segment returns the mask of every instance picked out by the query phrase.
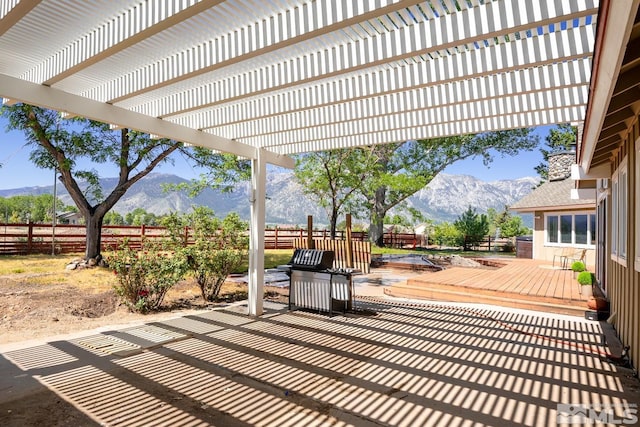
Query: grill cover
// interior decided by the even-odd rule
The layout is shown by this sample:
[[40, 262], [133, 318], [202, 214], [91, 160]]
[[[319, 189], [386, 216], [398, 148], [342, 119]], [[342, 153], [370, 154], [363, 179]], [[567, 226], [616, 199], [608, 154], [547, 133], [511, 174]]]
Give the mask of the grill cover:
[[310, 270], [324, 270], [333, 268], [334, 255], [334, 251], [307, 249], [296, 249], [289, 263], [292, 268]]

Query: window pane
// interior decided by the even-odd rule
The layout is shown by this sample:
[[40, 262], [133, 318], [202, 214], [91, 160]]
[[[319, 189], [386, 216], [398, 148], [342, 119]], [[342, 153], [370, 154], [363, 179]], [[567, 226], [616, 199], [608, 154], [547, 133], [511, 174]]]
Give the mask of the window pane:
[[547, 241], [553, 243], [557, 243], [558, 241], [558, 217], [556, 216], [548, 216], [547, 219]]
[[590, 244], [595, 246], [596, 242], [596, 215], [590, 215]]
[[572, 215], [561, 215], [560, 218], [560, 242], [565, 243], [572, 244]]
[[575, 232], [575, 244], [587, 244], [587, 223], [588, 215], [575, 215], [574, 218], [575, 224], [574, 222]]

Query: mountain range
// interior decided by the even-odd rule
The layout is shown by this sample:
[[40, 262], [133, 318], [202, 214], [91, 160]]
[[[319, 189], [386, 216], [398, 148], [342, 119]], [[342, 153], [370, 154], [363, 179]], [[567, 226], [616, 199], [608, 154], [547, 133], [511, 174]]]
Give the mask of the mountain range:
[[[408, 205], [422, 212], [424, 216], [438, 222], [447, 221], [452, 222], [470, 206], [476, 209], [478, 213], [486, 213], [490, 207], [500, 211], [531, 192], [538, 182], [538, 178], [533, 177], [485, 182], [471, 176], [440, 173], [424, 188], [408, 199]], [[162, 184], [176, 184], [188, 181], [175, 175], [152, 173], [135, 184], [130, 189], [113, 209], [123, 215], [137, 208], [142, 208], [148, 212], [160, 215], [174, 211], [186, 212], [194, 205], [209, 206], [220, 218], [230, 212], [235, 211], [246, 221], [249, 217], [250, 205], [247, 184], [238, 184], [231, 193], [223, 193], [208, 188], [195, 198], [189, 198], [185, 192], [164, 192]], [[313, 215], [315, 225], [323, 225], [327, 223], [327, 215], [320, 206], [304, 194], [300, 185], [293, 179], [292, 172], [270, 172], [267, 177], [266, 223], [274, 225], [306, 225], [307, 215]], [[29, 194], [35, 195], [53, 193], [53, 186], [40, 186], [0, 190], [1, 197]], [[58, 186], [57, 192], [59, 200], [68, 205], [73, 205], [71, 198], [63, 187]], [[117, 178], [104, 178], [101, 183], [106, 192], [115, 186]], [[531, 226], [532, 219], [523, 217], [526, 226]]]

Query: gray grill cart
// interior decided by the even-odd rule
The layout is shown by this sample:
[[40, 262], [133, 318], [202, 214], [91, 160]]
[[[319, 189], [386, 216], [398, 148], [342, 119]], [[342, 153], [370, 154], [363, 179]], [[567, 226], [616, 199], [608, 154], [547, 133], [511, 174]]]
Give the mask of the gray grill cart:
[[295, 307], [311, 309], [326, 312], [332, 315], [334, 310], [340, 310], [344, 312], [353, 309], [353, 287], [352, 276], [357, 273], [354, 269], [339, 269], [333, 268], [334, 252], [330, 251], [309, 249], [296, 249], [288, 265], [277, 266], [281, 270], [287, 272], [289, 279], [289, 308]]

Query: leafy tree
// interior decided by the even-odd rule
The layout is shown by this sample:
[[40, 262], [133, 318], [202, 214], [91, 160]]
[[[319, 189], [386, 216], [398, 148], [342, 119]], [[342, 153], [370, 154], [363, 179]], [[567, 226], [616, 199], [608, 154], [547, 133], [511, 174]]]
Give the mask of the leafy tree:
[[397, 214], [393, 214], [395, 215], [387, 215], [387, 217], [385, 217], [385, 223], [394, 225], [399, 226], [403, 228], [407, 228], [411, 227], [412, 223], [404, 216]]
[[[0, 214], [3, 219], [14, 223], [31, 221], [37, 223], [51, 223], [53, 216], [53, 194], [41, 194], [39, 195], [24, 195], [14, 196], [7, 198], [0, 198]], [[57, 210], [67, 211], [69, 207], [63, 205], [60, 199], [56, 198], [56, 202]]]
[[390, 209], [403, 204], [407, 198], [423, 188], [440, 172], [458, 160], [480, 156], [486, 166], [493, 160], [491, 150], [502, 155], [514, 155], [523, 150], [531, 150], [538, 145], [538, 137], [532, 134], [532, 129], [527, 128], [470, 135], [464, 135], [426, 140], [418, 140], [374, 146], [375, 164], [367, 175], [361, 191], [364, 198], [364, 205], [370, 212], [370, 239], [379, 246], [383, 246], [383, 220]]
[[458, 230], [463, 237], [463, 248], [465, 251], [481, 242], [487, 234], [489, 230], [489, 225], [487, 217], [485, 214], [477, 214], [476, 210], [470, 206], [463, 214], [462, 213], [454, 223], [455, 228]]
[[[246, 175], [249, 169], [248, 162], [239, 160], [233, 156], [214, 154], [209, 150], [196, 147], [185, 147], [182, 142], [165, 139], [153, 140], [149, 135], [127, 129], [116, 131], [110, 129], [109, 125], [81, 118], [62, 120], [57, 112], [24, 104], [2, 107], [2, 113], [9, 121], [8, 130], [22, 130], [26, 136], [27, 143], [32, 149], [30, 157], [37, 168], [56, 169], [60, 174], [60, 179], [85, 221], [86, 231], [86, 259], [100, 256], [101, 230], [105, 216], [130, 187], [148, 174], [157, 166], [171, 160], [172, 155], [180, 153], [208, 171], [201, 179], [200, 183], [227, 183], [231, 180]], [[106, 195], [101, 187], [99, 174], [90, 166], [85, 168], [80, 165], [88, 164], [114, 164], [118, 170], [118, 180], [113, 189]], [[218, 168], [239, 166], [233, 171]]]
[[124, 225], [125, 223], [124, 217], [119, 213], [115, 211], [110, 211], [105, 214], [103, 224], [108, 225]]
[[142, 208], [137, 208], [132, 211], [127, 213], [125, 216], [125, 222], [129, 225], [141, 226], [142, 225], [158, 225], [159, 223], [158, 219], [156, 215], [148, 212]]
[[[492, 219], [488, 212], [488, 216], [491, 225], [490, 228], [490, 233], [495, 233], [498, 228], [500, 231], [500, 236], [505, 237], [513, 237], [530, 234], [530, 229], [523, 225], [521, 217], [512, 215], [506, 205], [501, 213], [495, 213]], [[491, 231], [492, 227], [494, 231]]]
[[462, 245], [463, 237], [459, 230], [452, 224], [448, 222], [443, 222], [433, 226], [433, 230], [431, 234], [430, 239], [434, 241], [440, 246], [458, 247]]
[[542, 147], [540, 150], [543, 156], [543, 161], [533, 169], [539, 174], [543, 182], [548, 180], [548, 159], [551, 154], [563, 151], [568, 151], [575, 145], [577, 137], [577, 128], [568, 124], [561, 124], [550, 130], [550, 131], [545, 139], [546, 147]]
[[[384, 218], [392, 208], [407, 209], [405, 200], [426, 186], [438, 173], [457, 160], [478, 156], [482, 157], [485, 164], [489, 164], [493, 158], [492, 151], [504, 155], [514, 155], [523, 150], [533, 150], [538, 144], [538, 138], [529, 128], [472, 135], [468, 135], [376, 145], [371, 147], [334, 150], [330, 152], [308, 153], [298, 163], [296, 174], [306, 192], [322, 201], [331, 218], [346, 207], [364, 207], [369, 213], [370, 229], [370, 239], [379, 246], [383, 246], [383, 232]], [[303, 175], [310, 177], [302, 180]]]
[[523, 224], [521, 216], [510, 216], [506, 221], [502, 223], [501, 230], [501, 235], [504, 237], [514, 237], [526, 235], [531, 235], [531, 230]]
[[366, 176], [373, 164], [374, 159], [371, 149], [363, 148], [355, 148], [351, 149], [339, 149], [305, 154], [298, 157], [294, 174], [295, 178], [302, 188], [304, 193], [319, 204], [326, 211], [329, 221], [331, 238], [335, 238], [339, 215], [346, 210], [351, 210], [355, 205], [353, 197], [361, 187]]

